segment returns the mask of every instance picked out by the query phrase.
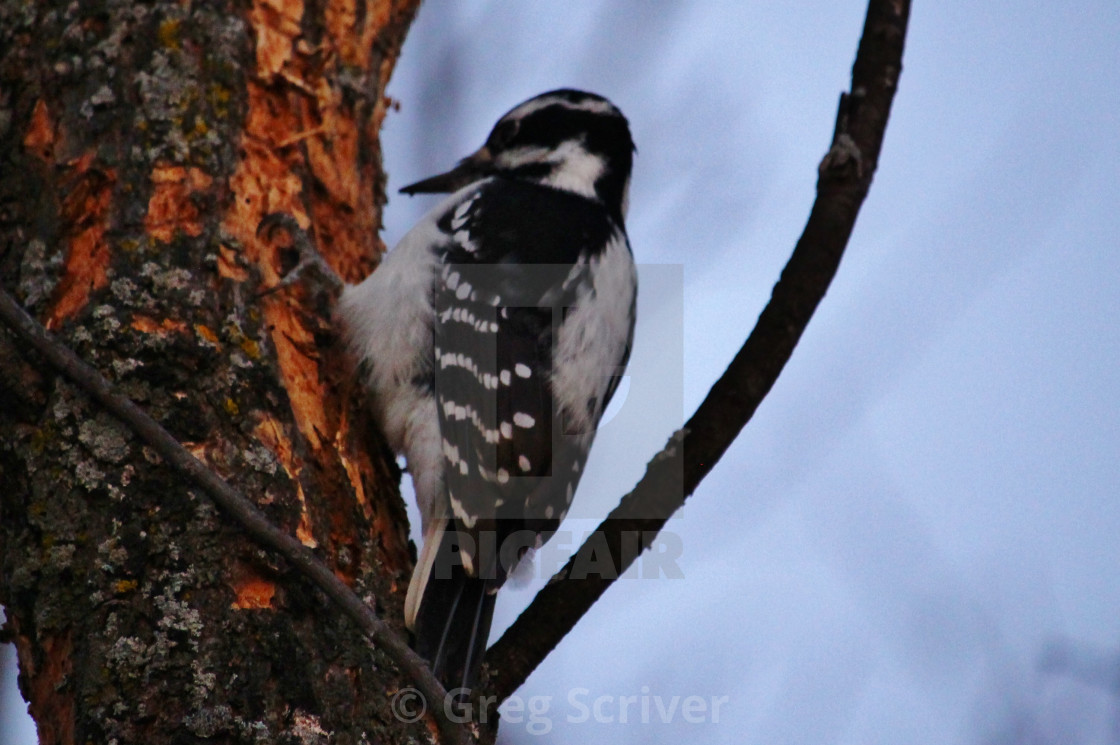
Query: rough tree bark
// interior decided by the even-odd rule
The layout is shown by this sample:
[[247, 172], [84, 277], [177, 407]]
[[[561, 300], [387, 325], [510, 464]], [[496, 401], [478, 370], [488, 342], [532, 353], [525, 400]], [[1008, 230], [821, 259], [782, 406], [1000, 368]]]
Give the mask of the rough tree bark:
[[[310, 229], [322, 254], [345, 279], [359, 280], [375, 263], [384, 185], [377, 134], [388, 104], [383, 91], [418, 0], [261, 0], [209, 3], [114, 0], [92, 2], [3, 0], [0, 4], [0, 283], [55, 333], [283, 527], [317, 552], [387, 619], [397, 620], [411, 562], [394, 465], [348, 391], [321, 300], [297, 287], [261, 296], [283, 273], [293, 258], [255, 233], [262, 215], [289, 212]], [[43, 742], [327, 742], [402, 742], [422, 735], [426, 722], [406, 724], [393, 715], [387, 694], [410, 682], [306, 581], [251, 540], [119, 423], [0, 331], [0, 596], [20, 658], [20, 683]]]

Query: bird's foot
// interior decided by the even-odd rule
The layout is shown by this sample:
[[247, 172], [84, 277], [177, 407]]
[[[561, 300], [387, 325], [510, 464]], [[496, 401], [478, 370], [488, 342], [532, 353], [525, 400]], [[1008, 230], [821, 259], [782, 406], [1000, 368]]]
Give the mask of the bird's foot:
[[344, 287], [344, 282], [318, 251], [314, 245], [308, 232], [301, 227], [292, 215], [285, 213], [271, 213], [263, 218], [257, 228], [257, 235], [265, 240], [271, 241], [275, 239], [277, 230], [283, 230], [288, 234], [290, 242], [287, 250], [296, 252], [297, 260], [295, 266], [286, 273], [278, 283], [261, 291], [258, 296], [265, 296], [291, 287], [300, 282], [307, 284], [309, 289], [336, 299]]

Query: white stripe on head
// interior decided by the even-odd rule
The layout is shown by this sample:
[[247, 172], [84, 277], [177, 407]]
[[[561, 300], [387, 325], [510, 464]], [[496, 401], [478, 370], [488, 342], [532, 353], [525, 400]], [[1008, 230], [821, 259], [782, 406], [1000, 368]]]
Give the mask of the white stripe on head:
[[605, 99], [588, 96], [576, 101], [572, 101], [564, 95], [558, 94], [545, 94], [529, 100], [519, 105], [506, 114], [502, 119], [521, 119], [539, 110], [555, 105], [572, 110], [611, 115], [622, 116], [620, 111], [612, 104]]
[[602, 156], [588, 151], [580, 140], [568, 140], [553, 148], [541, 147], [519, 147], [501, 153], [496, 161], [502, 169], [511, 169], [534, 163], [548, 163], [553, 167], [546, 176], [539, 179], [539, 183], [594, 199], [599, 199], [594, 186], [607, 170], [607, 164]]

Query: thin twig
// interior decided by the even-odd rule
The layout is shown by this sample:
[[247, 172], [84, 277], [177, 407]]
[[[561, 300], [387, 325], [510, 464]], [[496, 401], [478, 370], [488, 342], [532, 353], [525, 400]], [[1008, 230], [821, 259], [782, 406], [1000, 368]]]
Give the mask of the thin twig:
[[254, 540], [283, 556], [294, 568], [322, 590], [361, 630], [381, 650], [385, 652], [414, 683], [433, 713], [446, 743], [468, 743], [470, 739], [465, 728], [450, 719], [444, 706], [447, 694], [424, 661], [344, 583], [302, 543], [275, 526], [252, 503], [188, 451], [158, 423], [132, 401], [114, 392], [110, 384], [101, 374], [56, 340], [0, 287], [0, 319], [20, 338], [29, 344], [55, 369], [64, 375], [130, 428], [145, 442], [159, 453], [169, 465], [203, 488], [217, 504], [239, 523]]
[[[607, 589], [652, 542], [663, 525], [697, 487], [741, 431], [777, 379], [834, 276], [877, 165], [890, 107], [897, 86], [910, 7], [910, 0], [871, 0], [852, 76], [851, 92], [842, 97], [832, 144], [819, 169], [818, 193], [805, 229], [752, 333], [691, 419], [651, 461], [643, 478], [486, 654], [490, 689], [499, 704], [515, 691]], [[605, 552], [614, 564], [612, 575], [578, 573], [581, 567], [600, 566]]]

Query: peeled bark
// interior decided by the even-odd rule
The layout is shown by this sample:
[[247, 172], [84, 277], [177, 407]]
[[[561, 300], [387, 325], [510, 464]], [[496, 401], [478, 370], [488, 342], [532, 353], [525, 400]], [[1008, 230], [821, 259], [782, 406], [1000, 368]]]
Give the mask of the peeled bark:
[[[224, 3], [4, 1], [0, 3], [0, 283], [48, 328], [283, 527], [315, 551], [386, 619], [396, 623], [412, 562], [396, 468], [349, 385], [349, 370], [329, 322], [329, 298], [309, 280], [264, 295], [292, 265], [291, 253], [256, 233], [263, 215], [287, 212], [308, 228], [324, 258], [347, 280], [357, 281], [372, 269], [382, 248], [377, 235], [385, 194], [377, 134], [389, 103], [383, 92], [418, 0]], [[126, 428], [0, 330], [0, 597], [20, 659], [20, 687], [39, 726], [40, 742], [401, 742], [426, 735], [426, 721], [403, 723], [391, 710], [391, 695], [411, 682], [307, 581], [254, 542]]]

